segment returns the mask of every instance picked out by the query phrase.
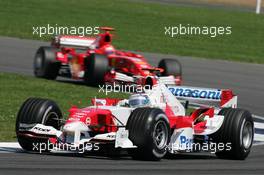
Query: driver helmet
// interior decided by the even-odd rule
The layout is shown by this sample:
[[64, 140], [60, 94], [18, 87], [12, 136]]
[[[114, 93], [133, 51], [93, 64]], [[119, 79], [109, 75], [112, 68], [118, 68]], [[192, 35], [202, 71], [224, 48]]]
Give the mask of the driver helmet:
[[145, 94], [133, 94], [135, 95], [131, 95], [129, 99], [129, 106], [135, 108], [147, 106], [151, 103], [150, 102], [149, 97]]

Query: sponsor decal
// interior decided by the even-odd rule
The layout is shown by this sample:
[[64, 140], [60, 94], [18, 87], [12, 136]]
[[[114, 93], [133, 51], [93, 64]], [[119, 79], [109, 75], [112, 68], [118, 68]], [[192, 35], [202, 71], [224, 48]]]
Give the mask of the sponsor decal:
[[197, 88], [179, 87], [169, 87], [169, 89], [172, 93], [174, 95], [178, 97], [187, 97], [196, 98], [207, 99], [220, 100], [221, 98], [221, 90], [217, 89], [209, 89]]
[[190, 139], [185, 136], [180, 136], [180, 142], [181, 144], [185, 144], [188, 145], [193, 143], [193, 139]]
[[34, 130], [44, 132], [50, 132], [52, 130], [49, 129], [37, 127], [35, 127], [31, 130]]

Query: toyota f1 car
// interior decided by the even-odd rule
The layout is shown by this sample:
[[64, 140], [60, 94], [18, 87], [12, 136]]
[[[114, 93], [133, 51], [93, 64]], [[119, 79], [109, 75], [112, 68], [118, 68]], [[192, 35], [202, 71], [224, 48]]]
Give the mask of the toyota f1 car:
[[57, 36], [53, 39], [50, 47], [40, 47], [35, 54], [34, 65], [34, 72], [36, 77], [51, 79], [55, 79], [58, 75], [75, 79], [83, 79], [88, 84], [95, 84], [108, 83], [106, 84], [120, 83], [124, 84], [151, 85], [155, 84], [153, 77], [158, 76], [166, 84], [180, 85], [182, 80], [182, 69], [179, 61], [172, 59], [164, 59], [160, 61], [158, 67], [154, 67], [149, 64], [143, 56], [135, 53], [116, 50], [112, 44], [111, 45], [113, 35], [109, 32], [114, 29], [107, 27], [103, 27], [100, 29], [105, 31], [104, 33], [100, 33], [97, 37], [82, 37], [65, 35], [67, 36]]
[[[217, 149], [214, 153], [220, 158], [241, 159], [245, 159], [250, 152], [253, 140], [254, 130], [254, 126], [251, 114], [249, 111], [237, 108], [237, 96], [234, 95], [231, 90], [223, 90], [199, 88], [179, 86], [172, 86], [168, 87], [158, 81], [158, 83], [143, 93], [132, 94], [129, 99], [92, 99], [93, 106], [86, 107], [81, 109], [73, 106], [69, 111], [69, 118], [63, 122], [62, 118], [62, 114], [55, 102], [46, 99], [30, 98], [23, 103], [17, 115], [16, 128], [17, 139], [22, 148], [28, 151], [40, 151], [34, 146], [43, 143], [52, 143], [55, 145], [65, 146], [78, 149], [82, 148], [89, 143], [99, 143], [96, 147], [100, 148], [103, 145], [111, 145], [114, 151], [116, 149], [126, 150], [134, 159], [159, 160], [167, 154], [176, 154], [184, 152], [209, 151], [201, 149], [200, 145], [215, 145]], [[190, 105], [196, 108], [192, 113], [188, 114], [186, 112]], [[42, 150], [47, 150], [49, 147], [44, 146]]]

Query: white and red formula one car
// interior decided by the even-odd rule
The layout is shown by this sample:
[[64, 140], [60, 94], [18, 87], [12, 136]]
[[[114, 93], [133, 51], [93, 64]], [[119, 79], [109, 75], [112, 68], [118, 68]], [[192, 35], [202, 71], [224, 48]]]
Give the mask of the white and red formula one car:
[[[254, 131], [254, 126], [251, 113], [246, 110], [236, 108], [237, 104], [237, 96], [233, 95], [232, 90], [223, 90], [176, 86], [168, 87], [161, 83], [157, 83], [151, 90], [147, 90], [143, 93], [135, 94], [131, 95], [129, 99], [92, 99], [93, 106], [89, 106], [81, 109], [73, 106], [69, 111], [69, 117], [63, 124], [62, 119], [62, 114], [56, 103], [50, 100], [34, 98], [30, 98], [23, 103], [17, 116], [16, 127], [16, 132], [18, 141], [22, 148], [28, 151], [39, 151], [37, 146], [46, 143], [52, 143], [60, 148], [65, 145], [69, 148], [79, 149], [86, 147], [86, 144], [95, 144], [96, 149], [100, 149], [101, 145], [112, 145], [113, 149], [125, 149], [133, 158], [137, 159], [158, 160], [162, 158], [167, 154], [175, 154], [185, 152], [191, 152], [208, 148], [212, 145], [216, 148], [214, 153], [220, 158], [241, 159], [245, 159], [248, 155], [252, 146]], [[197, 108], [192, 113], [188, 115], [186, 110], [192, 102]], [[41, 148], [46, 151], [49, 147], [45, 146]], [[185, 99], [185, 103], [179, 101]]]

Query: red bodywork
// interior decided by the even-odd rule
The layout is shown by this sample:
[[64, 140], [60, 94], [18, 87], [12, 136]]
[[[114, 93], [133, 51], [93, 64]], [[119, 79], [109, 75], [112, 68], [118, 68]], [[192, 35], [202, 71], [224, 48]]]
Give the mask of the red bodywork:
[[[105, 82], [113, 83], [116, 72], [119, 72], [131, 76], [138, 76], [142, 77], [137, 80], [136, 84], [145, 85], [147, 77], [155, 76], [159, 73], [165, 71], [161, 68], [157, 68], [150, 65], [142, 55], [137, 54], [130, 52], [117, 50], [112, 44], [112, 39], [113, 35], [110, 34], [111, 28], [102, 28], [100, 28], [106, 32], [98, 34], [96, 37], [63, 36], [56, 37], [52, 42], [52, 46], [57, 48], [58, 50], [56, 53], [56, 59], [64, 65], [72, 65], [72, 69], [71, 78], [78, 79], [82, 79], [82, 77], [78, 76], [80, 72], [85, 71], [85, 59], [94, 53], [104, 55], [108, 58], [109, 67], [114, 69], [105, 74]], [[83, 45], [83, 47], [77, 47], [65, 44], [61, 44], [59, 41], [68, 39], [72, 40], [75, 42], [81, 42]], [[182, 81], [181, 76], [175, 77], [175, 84], [180, 85]], [[84, 47], [90, 44], [91, 47]]]
[[[116, 132], [118, 128], [114, 121], [115, 121], [115, 117], [110, 110], [98, 108], [78, 108], [74, 106], [68, 111], [70, 112], [69, 117], [66, 122], [66, 124], [73, 122], [80, 121], [92, 128], [92, 131], [98, 134], [113, 132]], [[206, 121], [196, 121], [197, 117], [201, 118], [204, 116], [209, 116], [210, 118], [214, 116], [214, 108], [203, 108], [194, 110], [191, 115], [187, 116], [175, 116], [171, 110], [171, 108], [168, 104], [164, 112], [168, 118], [170, 125], [171, 129], [189, 128], [193, 128], [195, 133], [202, 133], [206, 128]], [[107, 106], [116, 106], [121, 99], [106, 98], [104, 99], [92, 99], [92, 104], [96, 106], [106, 105]], [[102, 100], [105, 103], [101, 103]]]
[[68, 111], [70, 112], [68, 120], [67, 119], [66, 124], [73, 122], [80, 121], [84, 123], [89, 126], [92, 130], [94, 132], [98, 134], [101, 133], [106, 133], [113, 132], [117, 131], [117, 127], [114, 123], [113, 118], [111, 111], [103, 109], [93, 109], [89, 108], [79, 109], [75, 107], [73, 107]]

